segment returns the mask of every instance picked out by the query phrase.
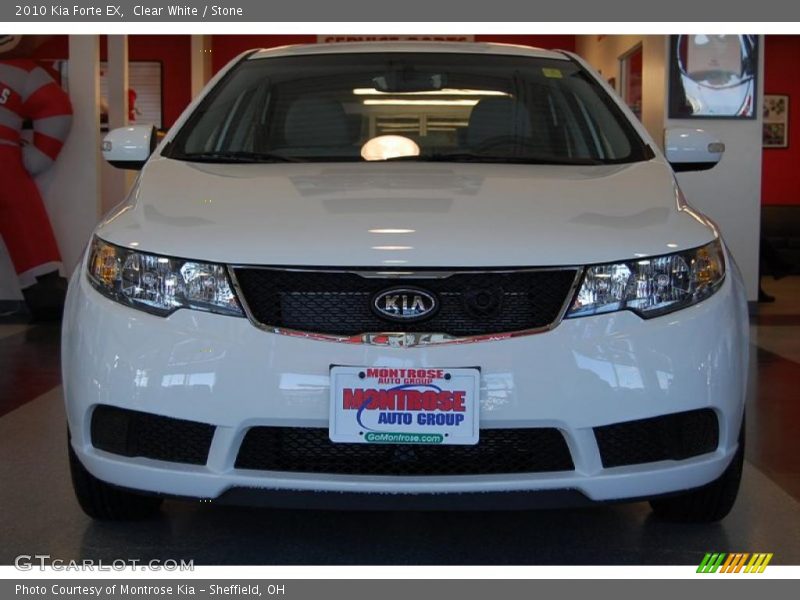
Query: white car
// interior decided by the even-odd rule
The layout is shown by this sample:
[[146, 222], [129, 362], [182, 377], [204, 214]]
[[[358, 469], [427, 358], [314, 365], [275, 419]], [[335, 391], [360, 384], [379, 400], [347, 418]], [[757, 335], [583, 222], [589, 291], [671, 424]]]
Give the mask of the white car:
[[137, 126], [109, 133], [103, 154], [116, 166], [143, 169], [129, 197], [100, 223], [70, 284], [63, 333], [63, 372], [73, 478], [80, 506], [95, 518], [134, 518], [154, 513], [165, 496], [275, 506], [414, 508], [517, 508], [650, 499], [656, 513], [679, 520], [717, 520], [729, 513], [737, 493], [743, 461], [743, 417], [748, 359], [747, 309], [741, 278], [713, 222], [686, 204], [671, 169], [706, 169], [718, 162], [724, 147], [699, 129], [668, 132], [666, 158], [633, 115], [580, 58], [569, 53], [493, 44], [370, 43], [287, 47], [243, 53], [218, 74], [154, 150], [151, 130]]

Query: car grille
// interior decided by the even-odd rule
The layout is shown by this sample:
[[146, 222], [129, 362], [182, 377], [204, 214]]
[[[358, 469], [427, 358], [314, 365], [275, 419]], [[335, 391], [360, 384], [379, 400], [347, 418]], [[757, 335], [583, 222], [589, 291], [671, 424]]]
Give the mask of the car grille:
[[598, 427], [594, 430], [603, 465], [605, 468], [669, 460], [680, 460], [715, 451], [718, 445], [719, 429], [717, 416], [712, 409], [701, 409], [691, 411]]
[[102, 405], [95, 408], [92, 415], [91, 428], [92, 443], [95, 448], [115, 454], [130, 457], [143, 457], [157, 460], [193, 464], [206, 464], [215, 428], [211, 425], [190, 421], [171, 418], [109, 406]]
[[433, 446], [403, 444], [393, 445], [334, 443], [329, 440], [327, 428], [253, 427], [248, 431], [243, 441], [235, 464], [236, 468], [272, 471], [359, 475], [405, 475], [410, 476], [469, 475], [563, 471], [573, 470], [574, 466], [563, 435], [555, 428], [523, 429], [481, 429], [479, 444], [472, 446], [441, 445]]
[[[577, 274], [576, 269], [456, 272], [444, 277], [365, 277], [354, 272], [330, 271], [310, 271], [267, 268], [238, 267], [234, 269], [240, 290], [253, 318], [265, 326], [336, 336], [348, 336], [387, 331], [409, 333], [439, 333], [459, 337], [496, 334], [547, 327], [557, 320], [568, 298]], [[419, 288], [437, 296], [440, 309], [430, 318], [421, 321], [400, 323], [380, 318], [372, 309], [372, 300], [377, 293], [398, 286]]]

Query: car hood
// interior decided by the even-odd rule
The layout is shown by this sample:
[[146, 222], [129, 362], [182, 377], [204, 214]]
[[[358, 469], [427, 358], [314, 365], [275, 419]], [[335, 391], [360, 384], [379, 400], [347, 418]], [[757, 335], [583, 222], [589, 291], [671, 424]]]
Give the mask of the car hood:
[[395, 162], [389, 163], [203, 164], [154, 157], [146, 166], [127, 201], [115, 209], [98, 228], [97, 234], [107, 241], [155, 253], [224, 263], [320, 266], [542, 266], [584, 264], [661, 254], [704, 244], [716, 236], [712, 224], [682, 203], [669, 168], [661, 160], [623, 165], [597, 166], [565, 166]]

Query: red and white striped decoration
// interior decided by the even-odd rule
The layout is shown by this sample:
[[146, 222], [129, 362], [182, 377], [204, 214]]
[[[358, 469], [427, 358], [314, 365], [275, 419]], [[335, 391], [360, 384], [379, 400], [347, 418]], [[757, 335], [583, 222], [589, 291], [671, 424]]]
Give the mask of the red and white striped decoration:
[[72, 110], [68, 95], [46, 70], [34, 61], [23, 59], [0, 60], [0, 144], [13, 145], [20, 144], [23, 123], [30, 118], [33, 128], [33, 136], [32, 143], [23, 145], [23, 160], [28, 171], [34, 176], [50, 167], [60, 152], [70, 129]]

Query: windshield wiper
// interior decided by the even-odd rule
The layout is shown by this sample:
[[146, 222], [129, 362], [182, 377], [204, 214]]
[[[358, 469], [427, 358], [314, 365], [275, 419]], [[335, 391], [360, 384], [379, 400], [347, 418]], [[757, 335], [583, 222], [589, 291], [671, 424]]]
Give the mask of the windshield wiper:
[[476, 162], [545, 165], [571, 165], [575, 166], [608, 164], [604, 161], [599, 159], [581, 158], [557, 158], [536, 156], [516, 155], [501, 156], [497, 155], [490, 155], [472, 152], [456, 152], [452, 153], [434, 153], [411, 156], [402, 156], [385, 159], [390, 161], [450, 162]]
[[265, 152], [243, 151], [213, 151], [208, 152], [181, 154], [173, 157], [179, 160], [194, 162], [223, 163], [258, 163], [281, 162], [305, 162], [304, 159], [278, 154]]

